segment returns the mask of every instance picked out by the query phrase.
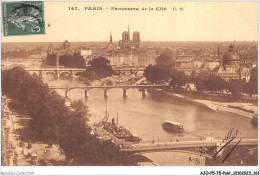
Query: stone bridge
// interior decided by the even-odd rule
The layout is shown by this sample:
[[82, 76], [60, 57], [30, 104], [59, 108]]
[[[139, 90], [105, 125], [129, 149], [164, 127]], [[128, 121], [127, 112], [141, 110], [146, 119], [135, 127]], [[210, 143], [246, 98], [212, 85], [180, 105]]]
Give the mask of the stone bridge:
[[89, 95], [89, 90], [93, 89], [98, 88], [104, 89], [104, 97], [107, 98], [108, 96], [108, 90], [114, 88], [122, 88], [123, 90], [123, 96], [126, 97], [127, 97], [127, 89], [132, 88], [139, 88], [139, 89], [142, 93], [143, 98], [145, 97], [147, 93], [147, 89], [150, 88], [165, 88], [169, 87], [169, 84], [157, 84], [153, 85], [117, 85], [99, 86], [80, 86], [70, 87], [52, 86], [48, 87], [51, 89], [60, 89], [65, 90], [65, 96], [67, 99], [69, 91], [75, 89], [81, 89], [85, 90], [85, 97], [86, 99]]
[[[59, 78], [61, 75], [65, 75], [70, 77], [72, 78], [81, 75], [87, 69], [75, 68], [24, 68], [30, 73], [35, 73], [40, 76], [44, 76], [48, 74], [53, 74], [55, 78]], [[114, 68], [113, 70], [118, 74], [127, 74], [125, 73], [135, 74], [135, 75], [140, 71], [144, 71], [145, 68]]]
[[35, 73], [40, 76], [44, 76], [48, 74], [53, 74], [55, 78], [59, 78], [60, 76], [64, 74], [64, 75], [68, 75], [68, 76], [73, 78], [74, 77], [78, 76], [84, 72], [85, 70], [86, 69], [74, 68], [37, 68], [33, 69], [25, 69], [30, 73]]
[[152, 143], [143, 143], [133, 145], [129, 147], [125, 148], [124, 147], [120, 149], [123, 152], [141, 154], [153, 152], [171, 151], [175, 151], [187, 153], [191, 153], [195, 154], [202, 155], [208, 158], [213, 158], [217, 155], [222, 153], [225, 149], [226, 146], [229, 145], [234, 147], [239, 146], [244, 146], [257, 147], [258, 145], [258, 139], [235, 139], [228, 141], [224, 142], [224, 143], [219, 140], [209, 140], [187, 141], [181, 141], [157, 142], [153, 141]]

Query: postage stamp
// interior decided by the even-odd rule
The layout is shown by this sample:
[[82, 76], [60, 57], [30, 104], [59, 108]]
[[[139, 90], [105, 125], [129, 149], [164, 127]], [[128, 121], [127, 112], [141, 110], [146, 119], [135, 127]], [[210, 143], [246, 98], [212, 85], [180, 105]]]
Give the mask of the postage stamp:
[[2, 2], [3, 30], [4, 37], [5, 36], [27, 35], [40, 34], [45, 34], [44, 12], [44, 6], [42, 1], [28, 1], [26, 2]]

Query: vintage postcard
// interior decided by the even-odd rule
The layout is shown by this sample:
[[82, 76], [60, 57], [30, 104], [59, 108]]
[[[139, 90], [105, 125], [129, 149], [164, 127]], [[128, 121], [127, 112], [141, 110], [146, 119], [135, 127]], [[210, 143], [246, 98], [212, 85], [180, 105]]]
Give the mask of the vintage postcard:
[[[144, 2], [117, 2], [109, 1], [105, 2], [85, 1], [80, 2], [68, 1], [61, 2], [47, 1], [6, 1], [1, 3], [2, 16], [1, 39], [1, 166], [183, 166], [182, 173], [189, 174], [190, 166], [258, 166], [258, 2], [235, 1], [231, 2]], [[206, 169], [196, 173], [203, 175], [232, 175], [243, 174], [259, 175], [259, 169], [255, 168], [229, 171], [223, 167], [210, 171]], [[49, 167], [45, 167], [28, 174], [42, 174], [47, 172]], [[2, 174], [10, 174], [12, 167], [3, 167]], [[176, 174], [180, 171], [172, 169], [169, 174]]]

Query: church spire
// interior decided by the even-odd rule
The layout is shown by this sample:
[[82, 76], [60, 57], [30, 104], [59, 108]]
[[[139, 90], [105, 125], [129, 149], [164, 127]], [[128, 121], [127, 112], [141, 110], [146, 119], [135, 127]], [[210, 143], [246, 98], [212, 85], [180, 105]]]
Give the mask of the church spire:
[[52, 43], [51, 41], [48, 48], [48, 54], [51, 54], [53, 52], [53, 48]]
[[128, 42], [130, 42], [130, 35], [129, 24], [128, 27]]
[[114, 42], [112, 40], [112, 31], [110, 31], [110, 43]]

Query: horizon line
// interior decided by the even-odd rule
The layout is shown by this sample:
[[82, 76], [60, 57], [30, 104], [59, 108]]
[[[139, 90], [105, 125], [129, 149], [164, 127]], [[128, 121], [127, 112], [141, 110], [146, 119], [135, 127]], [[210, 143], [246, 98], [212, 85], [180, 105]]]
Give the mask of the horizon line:
[[[141, 43], [144, 42], [235, 42], [233, 41], [240, 42], [258, 42], [258, 40], [227, 40], [219, 41], [215, 40], [217, 41], [211, 40], [213, 41], [205, 40], [199, 40], [183, 41], [161, 41], [151, 40], [147, 40], [145, 41], [141, 41]], [[1, 41], [1, 43], [34, 43], [38, 42], [47, 43], [54, 43], [63, 42], [67, 40], [67, 41], [72, 42], [105, 42], [109, 43], [109, 41], [70, 41], [66, 39], [62, 41], [31, 41], [15, 42], [17, 41], [5, 42]], [[120, 42], [118, 41], [113, 41], [113, 43]]]

